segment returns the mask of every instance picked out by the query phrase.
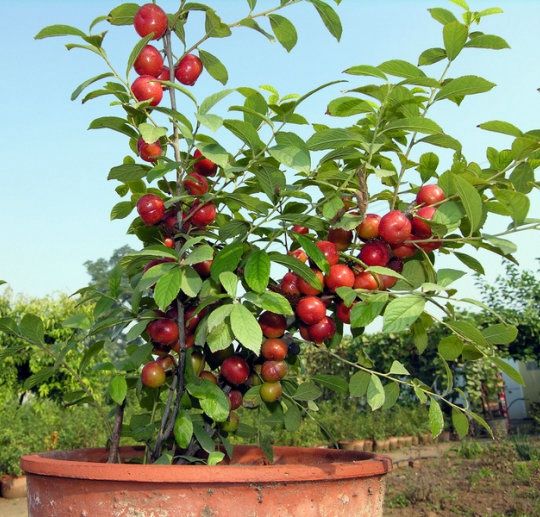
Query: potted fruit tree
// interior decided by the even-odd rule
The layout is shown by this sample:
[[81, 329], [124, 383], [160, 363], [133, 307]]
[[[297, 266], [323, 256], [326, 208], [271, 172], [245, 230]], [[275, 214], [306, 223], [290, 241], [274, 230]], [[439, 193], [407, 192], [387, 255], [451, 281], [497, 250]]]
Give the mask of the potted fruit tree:
[[[112, 431], [107, 448], [29, 455], [21, 460], [28, 479], [30, 515], [380, 515], [388, 460], [367, 452], [274, 447], [268, 426], [297, 430], [303, 417], [317, 419], [317, 401], [323, 389], [365, 398], [371, 410], [392, 407], [405, 387], [428, 412], [433, 436], [444, 430], [442, 404], [449, 405], [453, 426], [462, 437], [468, 433], [469, 418], [486, 427], [481, 417], [471, 412], [464, 392], [458, 404], [449, 400], [455, 389], [449, 367], [445, 386], [439, 391], [410, 376], [406, 365], [395, 360], [389, 371], [374, 371], [368, 357], [346, 360], [333, 350], [346, 332], [357, 338], [378, 317], [384, 332], [410, 332], [422, 354], [432, 325], [439, 321], [448, 331], [438, 346], [443, 364], [456, 359], [492, 363], [519, 382], [519, 374], [500, 358], [498, 348], [514, 339], [517, 330], [503, 321], [482, 329], [460, 319], [454, 304], [480, 302], [459, 298], [453, 283], [468, 272], [484, 272], [474, 253], [482, 249], [512, 260], [515, 245], [505, 237], [540, 225], [526, 217], [540, 155], [540, 131], [525, 132], [504, 121], [483, 121], [479, 127], [509, 136], [507, 149], [488, 148], [486, 165], [466, 160], [459, 142], [428, 116], [434, 104], [470, 102], [467, 96], [492, 90], [494, 84], [477, 75], [459, 75], [454, 64], [461, 53], [508, 47], [503, 38], [478, 31], [478, 22], [500, 10], [471, 11], [463, 0], [456, 0], [460, 13], [438, 8], [429, 11], [442, 28], [442, 44], [420, 54], [418, 65], [397, 59], [374, 65], [357, 65], [345, 70], [346, 76], [302, 95], [282, 95], [271, 86], [226, 88], [200, 100], [196, 82], [213, 78], [225, 84], [229, 78], [225, 65], [205, 48], [210, 38], [229, 38], [237, 27], [251, 29], [291, 50], [297, 41], [297, 30], [286, 16], [287, 8], [300, 0], [282, 0], [258, 12], [255, 0], [248, 0], [244, 18], [228, 24], [210, 6], [181, 0], [169, 14], [156, 4], [123, 4], [91, 22], [90, 33], [63, 24], [44, 28], [36, 38], [69, 36], [67, 48], [89, 52], [103, 60], [106, 71], [81, 83], [71, 97], [111, 99], [111, 113], [90, 122], [90, 129], [111, 129], [126, 136], [126, 157], [108, 173], [121, 200], [111, 209], [112, 220], [134, 216], [128, 232], [141, 240], [141, 250], [125, 257], [112, 276], [108, 293], [89, 288], [79, 291], [81, 301], [94, 303], [93, 318], [71, 319], [70, 326], [79, 328], [76, 338], [47, 348], [38, 316], [0, 320], [0, 328], [55, 356], [55, 365], [37, 374], [36, 383], [62, 368], [82, 386], [79, 392], [66, 394], [70, 402], [95, 402], [98, 389], [84, 377], [89, 367], [111, 372], [108, 396], [115, 406], [104, 422]], [[321, 374], [300, 382], [297, 373], [305, 347], [319, 347], [331, 361], [345, 361], [356, 372], [349, 378]], [[104, 49], [106, 32], [95, 32], [103, 24], [132, 26], [125, 38], [139, 37], [120, 72]], [[303, 102], [324, 88], [347, 89], [319, 111], [325, 122], [307, 120], [302, 114]], [[341, 21], [329, 1], [307, 0], [334, 38], [341, 36]], [[62, 356], [75, 349], [81, 350], [80, 368], [67, 367]], [[104, 348], [114, 351], [109, 362], [92, 363], [90, 359]], [[246, 425], [241, 415], [255, 410], [260, 426]], [[462, 266], [458, 270], [438, 265], [444, 256]], [[188, 26], [203, 35], [193, 43], [186, 36]], [[128, 293], [121, 293], [120, 274], [128, 279]], [[138, 446], [119, 447], [122, 436]], [[119, 335], [126, 346], [117, 351]]]

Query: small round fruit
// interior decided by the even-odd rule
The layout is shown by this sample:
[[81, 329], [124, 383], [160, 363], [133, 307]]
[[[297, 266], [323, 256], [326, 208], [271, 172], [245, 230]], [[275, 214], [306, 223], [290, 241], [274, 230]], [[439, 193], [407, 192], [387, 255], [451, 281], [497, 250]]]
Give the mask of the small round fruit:
[[203, 64], [200, 58], [192, 54], [186, 54], [175, 67], [175, 77], [180, 83], [191, 86], [194, 85], [203, 70]]
[[301, 298], [296, 307], [296, 315], [307, 325], [312, 325], [322, 320], [326, 315], [326, 306], [320, 298], [313, 296], [306, 296], [308, 297]]
[[309, 233], [309, 229], [306, 227], [298, 225], [294, 225], [292, 228], [292, 232], [299, 234], [304, 235]]
[[283, 340], [278, 338], [267, 338], [263, 343], [261, 349], [261, 355], [264, 359], [269, 360], [280, 361], [284, 360], [287, 356], [288, 352], [288, 347], [287, 343]]
[[288, 256], [289, 255], [304, 263], [308, 260], [308, 257], [304, 250], [300, 249], [296, 249], [296, 250], [288, 252]]
[[[168, 81], [170, 82], [172, 78], [172, 74], [170, 72], [169, 68], [165, 66], [163, 66], [159, 74], [156, 78], [161, 81]], [[163, 86], [163, 89], [167, 89], [169, 87]]]
[[239, 426], [240, 421], [239, 417], [236, 413], [231, 411], [228, 418], [225, 422], [221, 423], [221, 430], [227, 433], [233, 433], [237, 431]]
[[327, 240], [335, 244], [339, 252], [340, 251], [344, 251], [348, 249], [353, 239], [353, 232], [351, 231], [339, 228], [331, 228], [328, 233]]
[[166, 378], [166, 373], [164, 369], [160, 363], [156, 361], [153, 361], [145, 364], [141, 372], [141, 381], [143, 385], [149, 388], [158, 388], [162, 386], [165, 382]]
[[198, 149], [194, 152], [194, 156], [195, 161], [194, 166], [195, 171], [202, 175], [207, 177], [215, 175], [217, 170], [217, 166], [214, 162], [209, 159], [204, 157], [202, 153]]
[[332, 318], [326, 317], [318, 322], [309, 326], [308, 329], [310, 340], [316, 343], [321, 343], [333, 337], [336, 330], [336, 326]]
[[217, 212], [216, 206], [211, 202], [204, 204], [195, 206], [192, 212], [191, 218], [189, 220], [193, 225], [198, 227], [203, 228], [211, 224], [215, 221]]
[[355, 277], [354, 273], [351, 268], [344, 264], [338, 264], [331, 266], [328, 274], [325, 278], [325, 284], [328, 289], [333, 292], [340, 287], [353, 287], [355, 281]]
[[158, 49], [151, 45], [146, 45], [139, 54], [133, 65], [136, 72], [140, 75], [146, 75], [158, 78], [163, 68], [163, 58]]
[[259, 394], [262, 400], [266, 403], [272, 403], [278, 400], [282, 395], [282, 387], [280, 381], [276, 382], [265, 382], [261, 385]]
[[[398, 282], [398, 278], [388, 275], [379, 275], [379, 280], [382, 284], [384, 288], [389, 289], [394, 286]], [[387, 265], [387, 268], [391, 269], [400, 274], [403, 270], [403, 261], [398, 258], [392, 258]]]
[[154, 162], [163, 155], [163, 149], [159, 140], [154, 142], [150, 143], [145, 142], [142, 138], [139, 138], [137, 144], [138, 153], [142, 160], [149, 162]]
[[207, 278], [210, 277], [211, 268], [213, 261], [214, 260], [210, 259], [193, 265], [193, 267], [198, 274], [203, 278]]
[[426, 206], [419, 209], [416, 214], [412, 221], [412, 228], [413, 238], [426, 239], [432, 236], [432, 230], [430, 225], [426, 222], [432, 219], [437, 209], [431, 206]]
[[207, 193], [209, 189], [208, 181], [207, 181], [206, 177], [196, 172], [191, 172], [186, 178], [183, 182], [184, 187], [190, 195], [201, 196]]
[[295, 297], [300, 295], [299, 285], [299, 277], [294, 273], [288, 271], [283, 278], [280, 283], [280, 288], [281, 294], [287, 297]]
[[156, 106], [161, 102], [163, 95], [163, 88], [161, 83], [154, 77], [148, 75], [144, 75], [137, 78], [131, 85], [131, 90], [134, 96], [139, 102], [151, 100], [150, 105], [152, 106]]
[[218, 380], [216, 376], [216, 375], [209, 371], [205, 370], [203, 370], [199, 375], [200, 379], [208, 381], [216, 385], [218, 385]]
[[327, 260], [328, 264], [331, 266], [337, 264], [339, 260], [339, 254], [338, 250], [336, 246], [333, 242], [327, 241], [319, 241], [315, 244], [323, 254]]
[[419, 190], [416, 197], [416, 203], [419, 205], [432, 205], [440, 203], [446, 199], [444, 192], [439, 186], [434, 184], [422, 186]]
[[187, 331], [192, 332], [196, 329], [201, 319], [204, 315], [204, 310], [197, 312], [197, 307], [190, 307], [185, 311], [184, 316], [184, 321], [185, 327]]
[[398, 246], [392, 248], [392, 253], [395, 257], [403, 259], [405, 258], [409, 258], [413, 256], [417, 253], [417, 248], [411, 244], [406, 242]]
[[278, 381], [282, 379], [287, 375], [288, 371], [288, 367], [286, 361], [266, 361], [262, 364], [261, 371], [261, 376], [264, 382], [273, 382]]
[[191, 365], [194, 373], [197, 377], [203, 370], [205, 365], [205, 359], [204, 355], [200, 352], [195, 351], [191, 353]]
[[336, 309], [336, 317], [341, 321], [344, 323], [349, 324], [350, 322], [350, 314], [352, 307], [348, 307], [342, 302], [341, 302], [337, 304]]
[[365, 244], [362, 248], [359, 255], [360, 260], [368, 266], [386, 266], [391, 256], [390, 249], [388, 245], [380, 241], [372, 241]]
[[160, 222], [165, 215], [165, 206], [163, 200], [158, 196], [154, 194], [144, 194], [138, 201], [136, 207], [137, 207], [137, 211], [142, 221], [147, 225], [154, 225]]
[[164, 246], [172, 249], [175, 247], [175, 243], [174, 239], [170, 238], [165, 238], [163, 242]]
[[353, 286], [354, 289], [376, 290], [380, 287], [376, 278], [372, 273], [368, 272], [361, 272], [356, 275], [355, 282]]
[[233, 355], [224, 360], [221, 366], [221, 374], [227, 382], [233, 385], [239, 385], [245, 383], [249, 377], [250, 373], [249, 366], [245, 359], [237, 355]]
[[302, 338], [303, 339], [307, 341], [309, 340], [309, 335], [308, 326], [306, 325], [300, 324], [299, 327], [299, 331]]
[[134, 17], [134, 27], [139, 36], [144, 37], [152, 33], [154, 34], [152, 39], [156, 40], [162, 37], [165, 33], [168, 27], [168, 19], [166, 13], [158, 5], [151, 3], [147, 3], [139, 8]]
[[379, 225], [379, 236], [388, 243], [392, 245], [398, 245], [410, 238], [411, 232], [411, 222], [405, 213], [398, 210], [392, 210], [381, 218]]
[[268, 338], [280, 338], [285, 332], [287, 328], [287, 324], [286, 319], [283, 315], [276, 314], [268, 311], [264, 311], [260, 316], [258, 320], [260, 326], [264, 336]]
[[176, 366], [176, 362], [174, 358], [174, 357], [169, 354], [167, 354], [160, 357], [156, 360], [162, 367], [166, 372], [171, 370]]
[[360, 239], [366, 241], [374, 239], [379, 236], [379, 225], [381, 218], [378, 214], [366, 214], [363, 221], [358, 225], [357, 229], [357, 233]]
[[320, 283], [321, 287], [320, 289], [313, 286], [304, 279], [299, 277], [298, 282], [298, 288], [301, 294], [308, 296], [313, 296], [321, 293], [324, 285], [324, 276], [321, 271], [317, 270], [313, 270], [313, 272]]
[[146, 331], [153, 342], [163, 345], [170, 346], [174, 345], [179, 340], [179, 331], [178, 324], [174, 321], [170, 319], [157, 319], [150, 322], [146, 327]]
[[177, 231], [178, 225], [178, 215], [175, 209], [171, 210], [168, 210], [165, 214], [163, 219], [161, 225], [165, 234], [170, 235], [175, 235]]
[[228, 394], [230, 409], [233, 410], [237, 409], [241, 406], [243, 401], [243, 397], [242, 393], [238, 390], [231, 390]]

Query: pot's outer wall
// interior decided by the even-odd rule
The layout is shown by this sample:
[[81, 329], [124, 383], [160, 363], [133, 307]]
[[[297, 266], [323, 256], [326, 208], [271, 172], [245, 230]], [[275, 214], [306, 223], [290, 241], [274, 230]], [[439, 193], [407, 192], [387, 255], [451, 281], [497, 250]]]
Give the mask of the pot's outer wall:
[[[274, 448], [278, 465], [261, 465], [262, 455], [256, 447], [238, 447], [236, 453], [242, 462], [252, 464], [217, 467], [95, 464], [98, 459], [104, 460], [105, 450], [75, 451], [71, 453], [52, 453], [23, 457], [22, 464], [27, 473], [29, 517], [302, 517], [373, 517], [382, 516], [384, 493], [384, 474], [392, 467], [389, 460], [371, 454], [319, 449]], [[125, 447], [122, 454], [126, 457], [141, 453]], [[85, 452], [93, 464], [82, 462]], [[111, 471], [116, 471], [118, 481], [111, 480]], [[307, 465], [297, 463], [302, 456]], [[176, 480], [171, 482], [171, 472], [175, 473]], [[66, 461], [71, 455], [76, 457], [75, 461]], [[197, 471], [202, 472], [197, 481]], [[85, 471], [84, 465], [91, 467]], [[100, 472], [93, 470], [97, 466]]]

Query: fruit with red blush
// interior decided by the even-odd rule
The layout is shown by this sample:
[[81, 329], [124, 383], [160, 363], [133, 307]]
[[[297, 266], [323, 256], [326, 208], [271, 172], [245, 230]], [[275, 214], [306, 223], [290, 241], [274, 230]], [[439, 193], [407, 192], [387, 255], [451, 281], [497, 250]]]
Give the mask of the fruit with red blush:
[[340, 287], [353, 287], [355, 281], [355, 277], [354, 273], [351, 268], [344, 264], [336, 264], [331, 266], [328, 274], [325, 278], [325, 284], [328, 289], [333, 292]]
[[282, 379], [287, 375], [288, 371], [288, 364], [284, 361], [275, 361], [272, 360], [263, 362], [261, 369], [261, 376], [264, 382], [274, 382], [278, 381]]
[[280, 361], [284, 360], [287, 356], [288, 352], [288, 347], [287, 343], [283, 340], [278, 338], [267, 338], [263, 343], [261, 349], [261, 355], [264, 359], [269, 360]]
[[327, 261], [330, 266], [337, 264], [339, 260], [339, 254], [338, 250], [336, 246], [333, 242], [327, 241], [319, 241], [315, 244], [323, 254]]
[[217, 169], [217, 165], [211, 160], [207, 158], [197, 149], [194, 153], [193, 157], [195, 158], [194, 167], [195, 171], [202, 175], [207, 177], [215, 175]]
[[222, 376], [227, 382], [233, 385], [238, 385], [242, 384], [248, 380], [250, 373], [249, 365], [244, 358], [238, 355], [234, 355], [225, 359], [222, 364], [220, 370]]
[[359, 257], [362, 262], [368, 266], [386, 266], [391, 256], [390, 248], [387, 244], [381, 241], [370, 241], [363, 246], [360, 252]]
[[266, 382], [262, 383], [260, 389], [259, 393], [262, 400], [266, 403], [272, 403], [278, 400], [282, 395], [282, 387], [280, 381], [276, 382]]
[[335, 323], [332, 319], [328, 317], [324, 317], [323, 319], [316, 323], [309, 326], [308, 329], [310, 340], [316, 343], [321, 343], [333, 337], [335, 333], [336, 329]]
[[190, 195], [197, 196], [201, 196], [207, 193], [209, 189], [208, 181], [207, 181], [206, 177], [196, 172], [191, 172], [185, 179], [183, 182], [184, 187]]
[[159, 388], [165, 383], [166, 379], [166, 373], [164, 369], [160, 363], [156, 361], [152, 361], [145, 364], [142, 369], [140, 378], [143, 385], [149, 388]]
[[409, 239], [411, 234], [411, 222], [406, 214], [405, 214], [399, 210], [392, 210], [382, 217], [379, 224], [379, 235], [383, 240], [392, 245], [398, 245]]
[[444, 192], [437, 184], [431, 184], [422, 186], [419, 190], [416, 197], [416, 203], [419, 205], [432, 205], [440, 203], [446, 199]]
[[163, 95], [163, 88], [161, 83], [154, 77], [148, 75], [144, 75], [137, 78], [131, 85], [131, 90], [134, 96], [139, 102], [150, 101], [150, 106], [156, 106], [161, 102]]
[[304, 235], [309, 233], [309, 229], [306, 227], [298, 225], [294, 225], [292, 228], [292, 232], [299, 234]]
[[162, 318], [151, 321], [146, 327], [146, 331], [153, 342], [163, 345], [171, 346], [178, 342], [179, 336], [179, 331], [178, 324], [174, 320]]
[[238, 390], [231, 390], [228, 394], [229, 403], [231, 411], [237, 409], [242, 406], [243, 398], [242, 392]]
[[147, 3], [140, 7], [135, 14], [133, 22], [136, 32], [143, 38], [149, 34], [153, 33], [152, 39], [156, 40], [161, 38], [167, 30], [168, 26], [168, 18], [166, 13], [158, 5], [151, 3]]
[[165, 215], [165, 205], [161, 197], [154, 194], [144, 194], [137, 202], [136, 208], [139, 215], [144, 224], [149, 225], [154, 225], [160, 222]]
[[351, 231], [339, 228], [331, 228], [328, 233], [327, 240], [335, 244], [338, 251], [344, 251], [348, 249], [353, 239], [353, 232]]
[[260, 326], [263, 333], [265, 337], [270, 338], [280, 338], [285, 332], [287, 328], [287, 324], [286, 320], [284, 316], [267, 311], [264, 311], [260, 316], [258, 320]]
[[280, 283], [280, 290], [281, 294], [287, 297], [295, 297], [300, 295], [299, 284], [299, 277], [294, 273], [288, 271], [283, 278]]
[[350, 314], [352, 307], [347, 307], [344, 302], [341, 302], [337, 304], [336, 309], [336, 317], [341, 321], [344, 323], [349, 324], [350, 322]]
[[416, 214], [412, 221], [412, 228], [413, 238], [426, 239], [432, 236], [432, 230], [430, 226], [426, 221], [430, 221], [433, 217], [436, 211], [436, 208], [430, 206], [426, 206], [419, 209]]
[[307, 296], [300, 299], [296, 307], [296, 315], [307, 325], [312, 325], [322, 320], [326, 315], [326, 306], [322, 300], [315, 296]]
[[146, 75], [158, 78], [163, 68], [163, 58], [158, 49], [151, 45], [146, 45], [141, 51], [135, 61], [133, 66], [138, 75]]
[[321, 271], [317, 270], [312, 270], [318, 280], [319, 280], [321, 287], [320, 289], [314, 287], [303, 278], [299, 277], [298, 282], [298, 288], [303, 295], [312, 296], [316, 295], [321, 293], [324, 285], [324, 276]]
[[298, 260], [305, 263], [308, 259], [308, 257], [304, 250], [300, 249], [296, 249], [296, 250], [288, 252], [288, 255], [292, 256]]
[[381, 218], [378, 214], [366, 214], [363, 221], [357, 226], [357, 233], [360, 239], [366, 241], [374, 239], [379, 236], [379, 225]]
[[187, 54], [179, 61], [175, 68], [175, 77], [181, 84], [193, 86], [203, 71], [203, 64], [200, 58], [192, 54]]
[[353, 287], [355, 289], [375, 290], [379, 289], [379, 284], [375, 275], [370, 272], [361, 272], [356, 275], [355, 280]]
[[197, 202], [192, 206], [191, 215], [188, 222], [192, 223], [195, 227], [203, 228], [211, 224], [215, 221], [217, 213], [216, 206], [211, 202], [201, 205]]

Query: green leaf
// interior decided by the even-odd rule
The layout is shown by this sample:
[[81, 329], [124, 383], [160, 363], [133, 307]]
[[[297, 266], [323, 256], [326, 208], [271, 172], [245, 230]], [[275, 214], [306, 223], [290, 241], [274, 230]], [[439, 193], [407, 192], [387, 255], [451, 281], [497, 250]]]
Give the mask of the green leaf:
[[157, 141], [161, 138], [167, 136], [167, 128], [163, 127], [156, 127], [155, 125], [146, 123], [138, 124], [138, 129], [140, 133], [143, 140], [147, 143], [153, 143]]
[[176, 419], [174, 426], [174, 435], [176, 443], [181, 449], [186, 449], [189, 445], [193, 436], [193, 423], [188, 413], [182, 412]]
[[482, 224], [483, 216], [483, 210], [482, 199], [477, 189], [461, 176], [456, 175], [452, 175], [452, 181], [456, 191], [461, 200], [469, 221], [471, 233], [475, 232]]
[[214, 466], [219, 464], [225, 457], [225, 453], [220, 451], [213, 451], [208, 454], [207, 464], [210, 466]]
[[432, 397], [430, 397], [429, 416], [429, 424], [432, 435], [436, 437], [441, 433], [444, 428], [444, 417], [442, 411], [438, 402]]
[[367, 394], [367, 401], [373, 412], [374, 411], [382, 407], [385, 401], [385, 391], [380, 379], [377, 375], [371, 373], [370, 380], [368, 385]]
[[230, 409], [229, 408], [229, 401], [227, 395], [216, 385], [208, 381], [202, 381], [195, 383], [188, 383], [186, 387], [190, 395], [198, 399], [202, 410], [207, 415], [216, 422], [224, 422], [228, 417]]
[[463, 253], [455, 252], [454, 254], [461, 262], [474, 271], [482, 275], [486, 274], [485, 273], [484, 269], [481, 263], [475, 258]]
[[422, 77], [426, 77], [425, 73], [420, 69], [414, 65], [406, 61], [402, 60], [390, 60], [379, 64], [378, 69], [390, 75], [399, 77], [407, 79], [410, 79]]
[[240, 262], [242, 257], [244, 248], [243, 243], [239, 242], [234, 242], [226, 246], [216, 253], [211, 268], [211, 276], [215, 281], [219, 281], [219, 275], [225, 271], [234, 271]]
[[369, 76], [380, 78], [386, 80], [387, 76], [379, 68], [368, 65], [359, 65], [348, 68], [343, 72], [350, 75]]
[[431, 48], [426, 50], [419, 56], [418, 65], [423, 66], [430, 65], [438, 62], [446, 58], [447, 58], [446, 51], [441, 48]]
[[492, 357], [491, 359], [496, 366], [505, 374], [517, 383], [521, 385], [525, 385], [525, 382], [520, 372], [513, 367], [509, 364], [503, 359], [498, 357]]
[[329, 389], [339, 394], [347, 395], [348, 391], [348, 384], [344, 378], [338, 375], [332, 375], [319, 374], [312, 376], [313, 380], [320, 385]]
[[28, 340], [34, 343], [42, 343], [44, 339], [44, 325], [42, 321], [38, 316], [31, 314], [25, 314], [22, 319], [19, 325], [19, 330], [22, 335]]
[[469, 422], [467, 417], [465, 413], [453, 407], [451, 417], [452, 415], [452, 423], [455, 430], [458, 434], [461, 440], [468, 435], [469, 429]]
[[113, 206], [111, 211], [110, 218], [112, 220], [118, 219], [122, 219], [128, 216], [132, 211], [134, 207], [133, 203], [130, 201], [122, 201]]
[[509, 190], [507, 190], [492, 188], [492, 191], [497, 199], [506, 209], [510, 214], [515, 224], [522, 224], [525, 220], [529, 211], [530, 205], [530, 201], [526, 194]]
[[465, 272], [463, 271], [451, 269], [444, 269], [444, 268], [437, 271], [437, 284], [446, 287], [452, 283], [456, 281], [465, 275]]
[[360, 142], [355, 138], [354, 138], [348, 130], [339, 128], [325, 128], [317, 132], [308, 139], [307, 144], [310, 150], [315, 151], [330, 149], [335, 149], [351, 145], [357, 144]]
[[311, 159], [308, 147], [304, 141], [294, 133], [281, 131], [275, 134], [277, 145], [269, 149], [269, 154], [284, 165], [298, 171], [310, 173], [311, 168]]
[[196, 297], [200, 291], [202, 287], [202, 280], [196, 271], [191, 267], [184, 267], [181, 271], [181, 275], [180, 288], [187, 296], [192, 297]]
[[76, 100], [80, 93], [90, 85], [102, 79], [113, 76], [112, 72], [106, 72], [93, 77], [85, 81], [78, 86], [73, 92], [71, 96], [72, 101]]
[[293, 257], [276, 252], [270, 252], [269, 254], [271, 261], [282, 265], [286, 266], [305, 280], [313, 287], [322, 291], [323, 286], [319, 279], [315, 275], [313, 271], [304, 263]]
[[126, 71], [126, 77], [128, 77], [131, 70], [135, 62], [143, 48], [153, 39], [153, 33], [151, 33], [139, 40], [133, 48], [130, 54], [127, 62]]
[[315, 400], [322, 395], [322, 390], [314, 383], [309, 381], [303, 383], [299, 385], [294, 394], [292, 395], [295, 400], [302, 401], [310, 401]]
[[383, 326], [383, 332], [400, 332], [410, 327], [424, 311], [425, 303], [425, 299], [414, 295], [407, 295], [402, 297], [393, 299], [388, 305], [384, 313]]
[[350, 315], [351, 324], [351, 328], [359, 328], [364, 327], [373, 321], [376, 317], [380, 315], [388, 299], [387, 295], [383, 293], [375, 295], [364, 301], [356, 304], [352, 307]]
[[250, 124], [244, 121], [238, 120], [225, 120], [223, 123], [224, 126], [243, 142], [248, 145], [252, 152], [255, 153], [264, 147], [264, 146], [255, 128]]
[[112, 400], [118, 405], [122, 404], [126, 397], [128, 388], [126, 380], [124, 376], [120, 375], [115, 375], [111, 380], [109, 386], [109, 394]]
[[411, 374], [410, 373], [405, 367], [403, 364], [396, 360], [394, 360], [392, 364], [390, 369], [389, 374], [403, 375], [407, 376]]
[[[205, 338], [205, 340], [209, 347], [211, 352], [216, 352], [228, 348], [234, 339], [232, 333], [229, 322], [225, 322], [221, 323], [209, 332]], [[198, 334], [196, 332], [196, 342], [199, 346]], [[202, 342], [201, 346], [205, 344]]]
[[321, 0], [309, 0], [315, 7], [328, 31], [339, 41], [341, 37], [342, 33], [342, 27], [340, 19], [334, 9], [327, 4]]
[[342, 117], [346, 117], [359, 114], [372, 112], [373, 108], [367, 101], [351, 96], [344, 96], [333, 100], [328, 104], [327, 113], [333, 116]]
[[269, 18], [272, 29], [279, 42], [289, 53], [296, 44], [298, 39], [297, 32], [293, 24], [285, 17], [275, 14], [270, 14]]
[[42, 39], [50, 37], [73, 36], [85, 37], [87, 35], [80, 30], [74, 27], [67, 25], [57, 25], [45, 26], [33, 39]]
[[107, 116], [94, 119], [89, 125], [88, 129], [100, 129], [105, 128], [113, 130], [125, 135], [131, 138], [138, 139], [138, 134], [133, 127], [128, 124], [126, 120], [118, 117]]
[[459, 54], [467, 42], [468, 34], [468, 27], [456, 21], [452, 21], [444, 25], [443, 32], [443, 38], [447, 56], [450, 61], [453, 61]]
[[467, 11], [470, 9], [469, 6], [465, 0], [449, 0], [453, 3], [457, 5]]
[[351, 397], [362, 397], [366, 395], [371, 378], [371, 376], [368, 372], [362, 371], [356, 371], [351, 377], [349, 383], [349, 391]]
[[212, 37], [220, 38], [227, 37], [231, 35], [231, 31], [228, 25], [224, 23], [218, 15], [211, 9], [205, 6], [206, 14], [205, 24], [206, 34]]
[[107, 20], [110, 24], [119, 26], [122, 25], [132, 25], [136, 13], [141, 6], [135, 3], [125, 3], [118, 6], [111, 11], [107, 17]]
[[268, 291], [261, 294], [259, 303], [260, 307], [268, 311], [287, 316], [290, 316], [294, 314], [294, 311], [293, 311], [289, 301], [282, 295], [278, 293]]
[[322, 252], [315, 244], [312, 240], [305, 236], [299, 234], [295, 234], [294, 237], [300, 245], [304, 250], [308, 256], [317, 266], [324, 274], [329, 274], [330, 267], [326, 258]]
[[523, 135], [522, 131], [512, 124], [504, 121], [493, 120], [495, 121], [489, 121], [478, 125], [478, 127], [485, 130], [504, 134], [516, 137], [519, 137]]
[[399, 397], [400, 392], [400, 388], [397, 382], [392, 381], [384, 386], [385, 398], [384, 405], [383, 403], [382, 409], [386, 410], [389, 409], [395, 405]]
[[428, 10], [433, 18], [440, 23], [444, 25], [452, 22], [456, 22], [457, 18], [453, 14], [453, 13], [448, 10], [441, 8], [432, 8]]
[[235, 299], [237, 294], [238, 278], [236, 274], [228, 271], [225, 271], [219, 275], [219, 279], [221, 284], [227, 293], [231, 298]]
[[258, 293], [264, 293], [268, 285], [270, 274], [271, 263], [270, 258], [266, 252], [262, 250], [254, 250], [248, 257], [244, 270], [244, 277], [249, 287], [254, 291]]
[[52, 377], [56, 373], [57, 369], [54, 367], [44, 367], [37, 372], [30, 376], [31, 377], [26, 378], [22, 386], [24, 390], [28, 390], [40, 385]]
[[226, 68], [223, 64], [217, 57], [210, 53], [199, 48], [199, 56], [205, 68], [211, 76], [218, 81], [225, 85], [228, 81], [228, 73]]
[[166, 310], [169, 305], [177, 296], [180, 290], [182, 278], [182, 273], [179, 267], [175, 267], [163, 275], [156, 283], [154, 291], [154, 298], [158, 307], [162, 310]]
[[463, 342], [458, 337], [454, 335], [450, 335], [442, 338], [439, 343], [438, 347], [438, 351], [441, 356], [446, 360], [451, 361], [455, 360], [462, 354], [463, 348]]
[[480, 77], [472, 75], [464, 76], [449, 81], [440, 89], [435, 98], [436, 101], [446, 99], [454, 100], [464, 96], [482, 93], [489, 91], [495, 86], [495, 84]]
[[210, 111], [210, 109], [223, 99], [236, 90], [232, 89], [226, 89], [220, 91], [205, 98], [201, 104], [199, 108], [199, 113], [204, 115]]
[[236, 339], [246, 348], [252, 351], [256, 354], [259, 354], [263, 338], [262, 331], [260, 326], [254, 315], [250, 312], [248, 308], [240, 304], [235, 304], [230, 315], [231, 328]]
[[147, 166], [136, 164], [131, 164], [129, 163], [114, 167], [111, 169], [107, 178], [109, 180], [115, 180], [119, 181], [123, 183], [127, 183], [140, 180], [145, 177], [149, 170]]
[[518, 334], [518, 330], [516, 326], [500, 323], [498, 324], [494, 324], [484, 329], [482, 329], [482, 333], [487, 340], [491, 343], [495, 345], [504, 345], [512, 343], [516, 339]]
[[394, 120], [385, 126], [381, 133], [392, 130], [402, 130], [415, 132], [425, 134], [432, 134], [443, 133], [442, 129], [438, 124], [431, 120], [424, 117], [409, 117], [409, 118]]
[[482, 34], [470, 39], [471, 40], [464, 46], [468, 47], [488, 49], [499, 50], [510, 48], [509, 44], [501, 36], [493, 35]]
[[284, 415], [284, 423], [286, 430], [290, 432], [294, 432], [298, 430], [302, 422], [302, 415], [296, 404], [287, 402], [288, 408]]
[[183, 263], [189, 265], [195, 264], [206, 261], [212, 259], [214, 251], [212, 247], [208, 244], [204, 244], [194, 248], [183, 260]]

